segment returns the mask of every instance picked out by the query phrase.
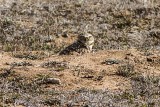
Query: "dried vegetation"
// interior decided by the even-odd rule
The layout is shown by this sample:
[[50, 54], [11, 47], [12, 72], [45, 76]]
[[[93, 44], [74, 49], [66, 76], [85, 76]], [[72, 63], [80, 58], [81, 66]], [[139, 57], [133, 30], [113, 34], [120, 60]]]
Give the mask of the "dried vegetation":
[[[160, 60], [156, 57], [150, 57], [151, 54], [146, 50], [153, 49], [160, 50], [160, 4], [159, 0], [83, 0], [9, 0], [0, 0], [0, 51], [11, 52], [13, 57], [28, 61], [24, 61], [20, 62], [16, 61], [12, 63], [5, 63], [10, 68], [0, 68], [0, 107], [18, 106], [19, 105], [26, 107], [160, 107], [160, 77], [152, 74], [144, 74], [137, 70], [133, 64], [127, 63], [120, 65], [122, 60], [108, 59], [104, 61], [99, 61], [105, 66], [118, 65], [115, 75], [130, 79], [132, 88], [124, 91], [120, 90], [110, 90], [106, 89], [96, 90], [91, 90], [84, 88], [71, 91], [61, 91], [51, 86], [52, 85], [61, 87], [61, 80], [55, 77], [55, 75], [49, 74], [39, 74], [34, 77], [30, 78], [23, 76], [16, 72], [15, 67], [31, 66], [36, 67], [30, 61], [37, 60], [41, 60], [59, 52], [74, 41], [79, 34], [83, 33], [85, 28], [94, 35], [96, 41], [95, 42], [94, 50], [124, 49], [128, 49], [132, 47], [136, 47], [140, 50], [146, 51], [146, 61], [149, 66], [156, 66], [160, 64]], [[106, 75], [107, 75], [105, 69], [97, 75], [94, 70], [83, 67], [71, 66], [73, 70], [73, 75], [83, 79], [94, 81], [103, 81]], [[53, 71], [63, 72], [65, 70], [70, 68], [67, 62], [49, 61], [43, 63], [40, 66], [44, 69], [52, 68]], [[140, 59], [132, 59], [139, 64]], [[129, 56], [125, 59], [129, 60]]]

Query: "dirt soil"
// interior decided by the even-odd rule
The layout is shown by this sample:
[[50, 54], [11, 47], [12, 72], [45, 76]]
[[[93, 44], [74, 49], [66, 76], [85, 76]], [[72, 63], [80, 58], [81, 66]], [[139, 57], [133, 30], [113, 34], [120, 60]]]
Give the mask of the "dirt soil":
[[[25, 77], [28, 77], [28, 79], [36, 77], [38, 74], [45, 75], [51, 75], [52, 77], [60, 79], [61, 83], [60, 85], [49, 85], [46, 87], [61, 90], [73, 90], [83, 88], [93, 89], [97, 89], [124, 90], [132, 88], [130, 83], [131, 79], [129, 78], [117, 75], [116, 74], [118, 67], [124, 64], [129, 63], [134, 65], [135, 72], [138, 73], [144, 74], [148, 73], [156, 75], [160, 75], [160, 53], [157, 51], [146, 51], [146, 52], [135, 49], [131, 49], [129, 50], [113, 50], [99, 51], [92, 53], [88, 53], [81, 55], [69, 55], [63, 56], [53, 55], [49, 57], [42, 59], [32, 60], [26, 59], [22, 59], [13, 57], [11, 53], [0, 53], [0, 72], [2, 72], [4, 68], [9, 68], [11, 63], [16, 62], [21, 62], [25, 61], [30, 63], [33, 65], [31, 66], [18, 66], [14, 67], [14, 71]], [[66, 67], [62, 69], [58, 70], [53, 67], [43, 67], [42, 65], [47, 62], [50, 62], [48, 61], [53, 61], [65, 63], [67, 64], [67, 67]], [[101, 63], [108, 59], [112, 59], [120, 61], [118, 64], [103, 64]]]

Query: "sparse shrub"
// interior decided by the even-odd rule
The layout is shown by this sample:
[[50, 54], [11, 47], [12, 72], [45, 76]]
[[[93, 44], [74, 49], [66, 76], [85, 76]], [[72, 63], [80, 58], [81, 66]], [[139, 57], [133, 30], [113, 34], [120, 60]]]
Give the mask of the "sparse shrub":
[[33, 52], [29, 51], [25, 52], [17, 51], [18, 52], [13, 52], [12, 55], [13, 57], [23, 59], [23, 58], [31, 60], [43, 59], [49, 56], [47, 54], [45, 51], [38, 51], [34, 52], [33, 50]]
[[41, 81], [50, 78], [50, 74], [48, 75], [38, 75], [36, 78], [32, 79], [28, 79], [19, 75], [15, 73], [14, 75], [10, 75], [6, 78], [1, 77], [0, 88], [0, 101], [6, 104], [11, 104], [29, 106], [27, 105], [34, 106], [55, 106], [59, 107], [68, 106], [81, 106], [108, 107], [146, 107], [159, 107], [160, 105], [160, 100], [159, 98], [160, 94], [159, 90], [160, 90], [159, 82], [160, 82], [159, 76], [155, 77], [156, 76], [150, 76], [142, 77], [142, 79], [136, 80], [133, 79], [132, 84], [132, 89], [124, 91], [119, 90], [115, 91], [107, 90], [108, 89], [102, 90], [91, 90], [84, 88], [78, 90], [68, 91], [57, 91], [53, 89], [44, 88], [46, 84], [41, 85], [36, 81]]
[[102, 64], [111, 65], [115, 64], [119, 64], [121, 61], [117, 59], [106, 59], [106, 60], [102, 62]]
[[20, 53], [15, 53], [12, 55], [16, 58], [22, 58], [29, 59], [33, 60], [38, 59], [37, 56], [32, 55], [29, 53], [24, 53], [18, 52]]
[[[1, 0], [0, 9], [0, 45], [2, 45], [2, 49], [0, 51], [5, 51], [10, 52], [16, 51], [17, 53], [12, 55], [17, 58], [22, 58], [33, 60], [46, 58], [47, 56], [43, 51], [49, 51], [57, 54], [66, 45], [63, 40], [59, 43], [60, 45], [57, 44], [57, 38], [62, 36], [68, 40], [67, 38], [75, 34], [78, 35], [84, 32], [84, 26], [89, 25], [88, 31], [90, 31], [94, 36], [96, 40], [94, 47], [96, 50], [107, 49], [123, 49], [124, 45], [127, 47], [134, 46], [139, 46], [143, 40], [142, 48], [148, 49], [154, 46], [160, 46], [159, 37], [159, 32], [153, 30], [153, 28], [158, 29], [160, 28], [159, 13], [160, 11], [159, 0], [147, 0], [144, 6], [143, 0], [77, 0], [53, 0], [32, 0]], [[117, 90], [119, 91], [101, 90], [87, 90], [87, 89], [68, 91], [57, 91], [53, 88], [46, 88], [47, 83], [50, 82], [50, 76], [46, 75], [40, 75], [33, 79], [31, 78], [26, 78], [20, 75], [15, 74], [12, 68], [6, 69], [1, 69], [0, 78], [0, 106], [4, 106], [8, 107], [12, 105], [16, 106], [21, 105], [28, 107], [42, 107], [49, 106], [70, 107], [74, 106], [85, 107], [160, 107], [160, 86], [159, 77], [151, 76], [135, 76], [134, 64], [126, 64], [118, 67], [116, 74], [125, 77], [132, 77], [132, 89], [125, 91]], [[102, 80], [104, 73], [95, 78], [95, 72], [92, 70], [83, 68], [75, 71], [80, 78], [89, 78], [93, 80]], [[43, 68], [55, 68], [56, 71], [62, 71], [69, 66], [61, 62], [45, 62]], [[131, 30], [134, 26], [138, 27], [138, 35], [132, 36], [131, 40], [129, 40], [127, 35], [128, 33], [133, 34]], [[29, 52], [20, 53], [20, 51], [39, 51], [40, 53], [33, 54]], [[114, 61], [105, 62], [103, 63], [113, 64], [111, 63], [118, 63]], [[20, 64], [16, 63], [15, 65], [27, 65], [27, 63]], [[41, 39], [44, 37], [50, 37], [45, 40]], [[135, 42], [134, 38], [141, 41]], [[137, 39], [139, 35], [143, 39]], [[153, 4], [149, 3], [151, 1], [155, 2]], [[62, 33], [67, 33], [67, 36]], [[143, 38], [145, 34], [145, 39]]]
[[44, 68], [52, 68], [56, 71], [62, 71], [68, 68], [68, 66], [67, 62], [63, 62], [53, 61], [47, 61], [49, 62], [45, 62], [42, 64], [40, 65]]
[[3, 46], [3, 50], [6, 52], [14, 51], [14, 45], [8, 43]]
[[133, 75], [134, 73], [135, 75], [134, 65], [128, 63], [124, 65], [120, 65], [117, 70], [116, 73], [117, 75], [125, 77], [129, 77]]
[[51, 51], [53, 47], [53, 46], [47, 44], [43, 44], [42, 49], [42, 50], [46, 50]]
[[44, 105], [53, 106], [60, 106], [61, 104], [61, 100], [56, 98], [48, 98], [50, 99], [45, 99], [44, 104]]
[[[123, 36], [130, 32], [133, 26], [140, 27], [140, 31], [149, 31], [153, 32], [152, 28], [157, 28], [160, 26], [158, 17], [160, 8], [156, 5], [145, 7], [143, 3], [139, 2], [134, 2], [130, 0], [124, 1], [123, 0], [117, 1], [111, 1], [107, 0], [107, 1], [102, 0], [98, 1], [92, 0], [94, 1], [80, 1], [82, 2], [71, 0], [66, 2], [65, 0], [59, 1], [52, 1], [39, 4], [39, 2], [34, 2], [30, 3], [29, 1], [22, 1], [18, 0], [13, 3], [11, 2], [8, 6], [10, 7], [4, 7], [7, 5], [2, 5], [1, 10], [2, 8], [2, 13], [0, 17], [0, 29], [1, 33], [0, 40], [4, 46], [8, 37], [12, 37], [13, 39], [11, 46], [2, 49], [7, 51], [22, 50], [50, 50], [56, 53], [60, 51], [64, 46], [60, 47], [56, 45], [56, 37], [63, 36], [63, 33], [67, 33], [68, 37], [74, 34], [80, 35], [78, 34], [83, 33], [85, 27], [84, 26], [88, 25], [90, 26], [86, 29], [93, 34], [96, 39], [96, 42], [94, 48], [99, 50], [100, 49], [123, 49], [124, 44], [128, 45], [129, 44], [135, 46], [134, 40], [130, 40], [128, 44], [125, 36]], [[156, 35], [151, 33], [151, 36], [147, 36], [147, 41], [153, 40], [151, 42], [144, 42], [143, 46], [147, 44], [148, 47], [160, 44], [158, 43], [159, 37], [156, 41], [152, 35]], [[45, 45], [43, 38], [48, 36], [47, 41], [54, 45], [53, 46]], [[155, 4], [159, 4], [159, 1], [154, 1]], [[144, 32], [140, 32], [138, 33], [146, 35]], [[154, 21], [151, 19], [154, 18]], [[21, 44], [21, 48], [19, 47]]]
[[15, 62], [8, 64], [10, 63], [6, 63], [7, 65], [16, 66], [34, 66], [29, 62], [23, 61], [21, 62]]
[[38, 75], [37, 76], [35, 80], [36, 83], [39, 84], [56, 84], [60, 85], [61, 83], [60, 79], [51, 77], [48, 73], [48, 75], [45, 75], [41, 74], [43, 75], [40, 74]]
[[150, 107], [156, 107], [160, 106], [160, 102], [159, 104], [160, 98], [159, 100], [160, 92], [160, 79], [159, 75], [157, 76], [152, 75], [148, 74], [144, 75], [140, 74], [142, 75], [139, 75], [131, 79], [133, 80], [132, 83], [133, 94], [138, 98], [138, 96], [141, 98], [143, 98], [143, 101], [141, 101], [143, 106]]

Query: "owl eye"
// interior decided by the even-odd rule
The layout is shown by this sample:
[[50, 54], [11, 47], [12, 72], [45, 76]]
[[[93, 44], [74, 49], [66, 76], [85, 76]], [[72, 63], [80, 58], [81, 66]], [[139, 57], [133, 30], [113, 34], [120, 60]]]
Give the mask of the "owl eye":
[[88, 42], [89, 38], [89, 37], [87, 37], [86, 39]]

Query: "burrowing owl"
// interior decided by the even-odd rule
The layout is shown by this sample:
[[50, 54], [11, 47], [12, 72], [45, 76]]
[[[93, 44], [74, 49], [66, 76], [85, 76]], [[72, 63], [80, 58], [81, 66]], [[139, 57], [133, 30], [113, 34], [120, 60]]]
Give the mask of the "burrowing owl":
[[74, 53], [72, 52], [82, 53], [86, 52], [86, 50], [89, 52], [91, 52], [94, 44], [94, 36], [93, 38], [92, 34], [88, 33], [84, 33], [86, 34], [80, 35], [78, 36], [78, 40], [72, 44], [67, 47], [58, 54], [61, 55], [66, 55]]
[[91, 52], [94, 44], [94, 36], [93, 38], [92, 34], [88, 33], [84, 33], [86, 34], [79, 36], [79, 40], [80, 40], [82, 44], [84, 44], [88, 51]]

